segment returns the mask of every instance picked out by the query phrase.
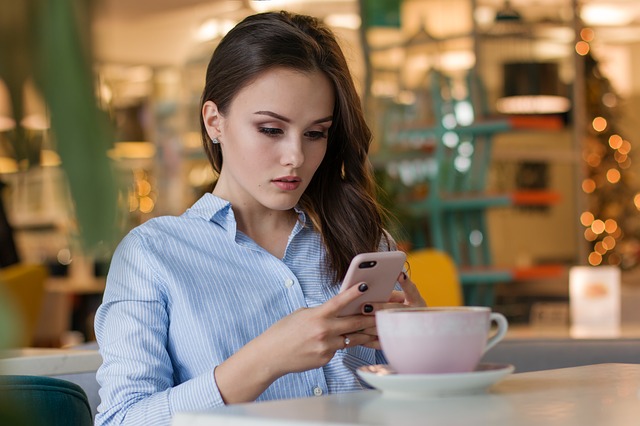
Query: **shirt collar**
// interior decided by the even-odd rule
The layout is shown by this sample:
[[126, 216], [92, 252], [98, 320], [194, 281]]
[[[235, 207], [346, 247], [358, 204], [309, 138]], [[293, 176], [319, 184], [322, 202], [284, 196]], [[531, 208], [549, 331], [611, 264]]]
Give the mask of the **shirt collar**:
[[[205, 220], [214, 222], [226, 228], [226, 224], [230, 221], [235, 224], [235, 217], [231, 208], [231, 203], [210, 193], [205, 193], [200, 199], [196, 201], [192, 207], [187, 210], [187, 214], [192, 214], [202, 218]], [[296, 205], [294, 209], [298, 215], [299, 222], [304, 227], [308, 222], [305, 212]]]
[[217, 222], [216, 217], [226, 216], [230, 212], [232, 212], [231, 205], [228, 201], [218, 197], [210, 193], [205, 193], [202, 197], [193, 204], [193, 206], [188, 209], [186, 213], [198, 216], [208, 221], [212, 221]]

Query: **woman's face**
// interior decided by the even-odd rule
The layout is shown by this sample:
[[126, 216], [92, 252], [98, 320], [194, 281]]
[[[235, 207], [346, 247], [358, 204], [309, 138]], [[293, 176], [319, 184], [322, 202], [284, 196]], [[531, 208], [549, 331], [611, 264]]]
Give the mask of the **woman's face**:
[[214, 193], [232, 203], [235, 208], [289, 210], [296, 205], [323, 159], [327, 148], [327, 135], [333, 119], [334, 95], [333, 86], [327, 77], [320, 72], [305, 73], [283, 68], [275, 68], [260, 75], [256, 80], [239, 91], [231, 103], [226, 115], [222, 116], [213, 102], [207, 101], [203, 108], [204, 121], [210, 138], [219, 138], [222, 151], [223, 163]]

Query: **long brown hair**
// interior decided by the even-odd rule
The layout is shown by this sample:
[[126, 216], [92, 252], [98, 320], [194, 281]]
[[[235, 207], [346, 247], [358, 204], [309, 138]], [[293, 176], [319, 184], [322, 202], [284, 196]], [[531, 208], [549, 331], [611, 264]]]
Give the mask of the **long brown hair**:
[[[345, 58], [332, 31], [314, 17], [283, 12], [262, 13], [247, 17], [224, 37], [214, 52], [208, 65], [201, 105], [210, 100], [214, 102], [222, 114], [226, 113], [237, 93], [266, 71], [275, 67], [284, 67], [306, 72], [315, 71], [323, 72], [333, 84], [335, 92], [333, 123], [328, 133], [328, 144], [325, 156], [308, 187], [300, 199], [300, 205], [309, 216], [314, 226], [321, 235], [327, 251], [328, 266], [336, 281], [343, 277], [352, 258], [359, 253], [377, 250], [383, 236], [383, 212], [375, 198], [376, 188], [368, 155], [372, 135], [365, 121], [362, 107]], [[203, 143], [208, 159], [216, 171], [220, 172], [223, 161], [220, 145], [210, 143], [202, 117], [200, 117]]]

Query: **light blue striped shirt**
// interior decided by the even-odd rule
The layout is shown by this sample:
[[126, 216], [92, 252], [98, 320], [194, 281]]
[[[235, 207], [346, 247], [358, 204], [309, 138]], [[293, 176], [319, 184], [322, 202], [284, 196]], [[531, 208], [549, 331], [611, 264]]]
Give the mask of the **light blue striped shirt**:
[[[123, 239], [113, 256], [103, 301], [95, 316], [95, 328], [103, 363], [97, 373], [101, 400], [95, 425], [119, 424], [152, 425], [169, 424], [173, 413], [190, 410], [203, 410], [224, 405], [214, 377], [214, 368], [280, 319], [300, 308], [318, 306], [336, 294], [340, 288], [322, 271], [326, 253], [319, 234], [305, 224], [309, 219], [299, 210], [299, 220], [290, 235], [283, 260], [276, 258], [236, 229], [236, 221], [230, 203], [211, 194], [206, 194], [181, 216], [155, 218], [134, 229]], [[362, 365], [385, 362], [381, 352], [359, 346], [338, 351], [330, 362], [321, 368], [286, 375], [278, 379], [259, 397], [258, 401], [309, 396], [358, 390], [365, 387], [354, 374], [354, 369]]]

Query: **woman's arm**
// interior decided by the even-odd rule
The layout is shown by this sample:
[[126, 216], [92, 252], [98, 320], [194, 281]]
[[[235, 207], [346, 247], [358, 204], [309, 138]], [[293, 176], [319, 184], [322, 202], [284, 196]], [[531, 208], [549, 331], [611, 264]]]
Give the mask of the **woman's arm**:
[[280, 320], [258, 337], [250, 342], [216, 368], [215, 372], [216, 382], [226, 403], [233, 403], [253, 401], [275, 380], [285, 374], [313, 369], [323, 366], [331, 360], [337, 350], [345, 348], [345, 335], [349, 335], [349, 345], [354, 346], [371, 344], [377, 337], [359, 331], [375, 326], [375, 318], [361, 315], [337, 317], [341, 309], [362, 294], [366, 289], [355, 286], [337, 295], [322, 305], [314, 308], [300, 309]]
[[[219, 365], [212, 358], [211, 369], [181, 384], [174, 383], [174, 377], [180, 376], [181, 371], [173, 371], [174, 367], [187, 360], [172, 360], [169, 351], [170, 302], [165, 285], [156, 274], [158, 268], [147, 255], [148, 251], [140, 237], [132, 235], [125, 238], [114, 255], [110, 270], [103, 304], [96, 313], [96, 333], [104, 363], [97, 373], [102, 401], [96, 421], [96, 425], [119, 424], [168, 424], [174, 412], [210, 408], [229, 403], [253, 401], [278, 378], [286, 374], [321, 367], [332, 358], [336, 350], [344, 348], [344, 335], [349, 334], [350, 345], [369, 344], [375, 337], [357, 332], [372, 327], [375, 321], [374, 317], [358, 316], [337, 318], [338, 310], [362, 293], [357, 287], [336, 296], [321, 306], [298, 310], [278, 321]], [[171, 316], [176, 317], [181, 312], [174, 312]]]
[[141, 238], [130, 233], [122, 242], [114, 254], [109, 273], [103, 303], [97, 311], [95, 319], [96, 334], [103, 362], [97, 373], [97, 379], [101, 387], [100, 392], [101, 401], [96, 418], [96, 425], [127, 424], [149, 424], [160, 425], [169, 424], [173, 413], [180, 411], [209, 408], [224, 405], [214, 379], [214, 367], [191, 380], [175, 386], [173, 364], [168, 351], [168, 334], [169, 322], [168, 303], [164, 288], [155, 275], [156, 269], [147, 255], [148, 251]]

